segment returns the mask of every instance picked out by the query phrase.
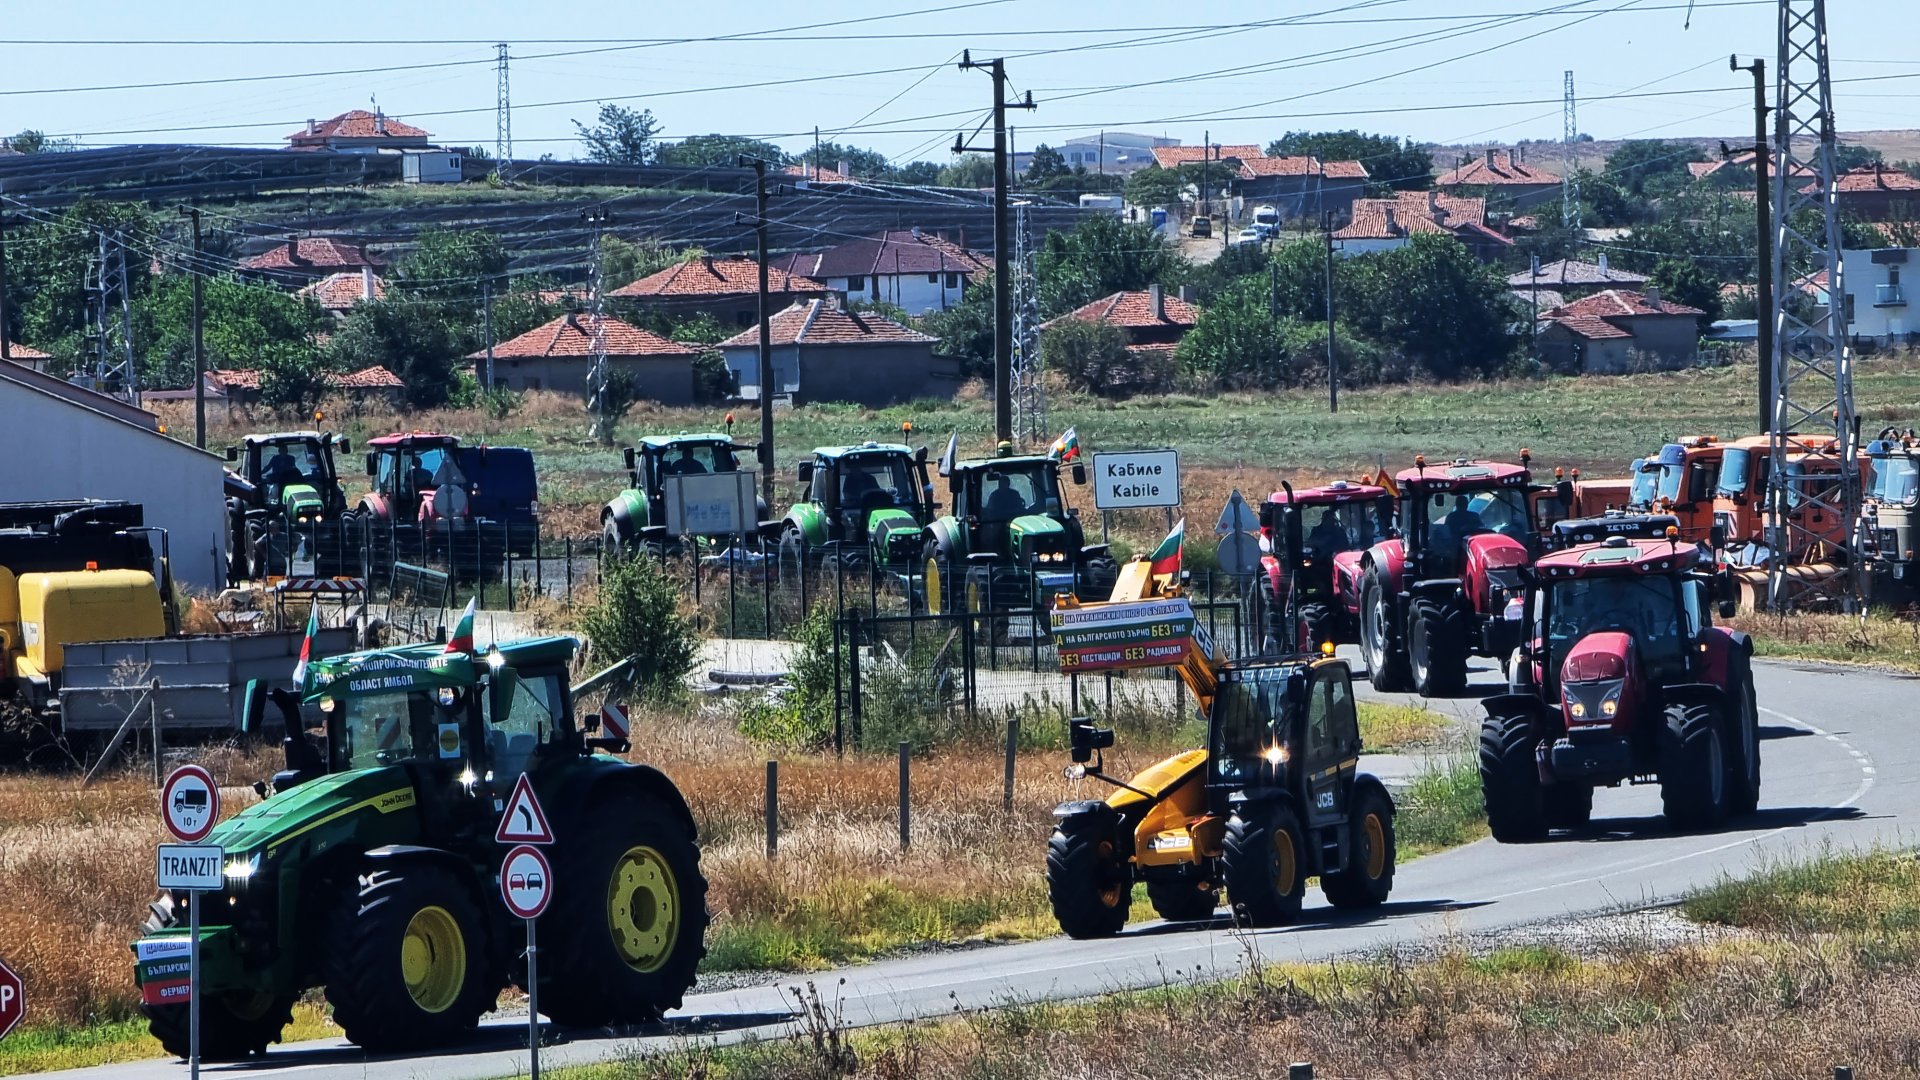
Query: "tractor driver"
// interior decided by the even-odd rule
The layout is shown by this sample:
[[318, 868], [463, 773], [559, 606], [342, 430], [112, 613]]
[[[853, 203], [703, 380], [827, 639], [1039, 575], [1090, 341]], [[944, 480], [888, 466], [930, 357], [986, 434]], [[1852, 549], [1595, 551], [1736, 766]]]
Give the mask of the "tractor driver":
[[708, 471], [704, 464], [697, 460], [694, 455], [692, 446], [681, 446], [680, 455], [677, 459], [666, 463], [662, 471], [668, 475], [703, 474]]
[[1010, 522], [1026, 513], [1028, 505], [1024, 497], [1010, 485], [1010, 478], [1006, 473], [995, 475], [995, 487], [985, 502], [983, 519], [996, 522]]
[[1348, 542], [1347, 533], [1338, 520], [1336, 510], [1330, 507], [1325, 509], [1319, 521], [1309, 534], [1307, 541], [1308, 545], [1316, 549], [1325, 557], [1346, 549]]
[[284, 445], [277, 447], [274, 455], [262, 470], [262, 482], [268, 489], [270, 499], [278, 501], [280, 493], [285, 486], [301, 479], [302, 475], [300, 467]]
[[1456, 496], [1453, 508], [1443, 519], [1442, 524], [1452, 538], [1463, 539], [1470, 535], [1487, 531], [1485, 524], [1480, 515], [1470, 508], [1467, 495], [1462, 494]]

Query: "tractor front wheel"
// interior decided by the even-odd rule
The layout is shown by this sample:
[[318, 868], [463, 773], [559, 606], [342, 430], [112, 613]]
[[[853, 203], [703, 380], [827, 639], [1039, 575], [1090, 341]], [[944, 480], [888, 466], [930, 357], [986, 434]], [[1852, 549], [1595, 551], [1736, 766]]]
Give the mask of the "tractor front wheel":
[[1118, 564], [1109, 556], [1094, 556], [1086, 561], [1079, 574], [1079, 588], [1083, 590], [1082, 600], [1106, 601], [1111, 595], [1119, 574]]
[[1322, 892], [1333, 906], [1345, 908], [1378, 907], [1386, 901], [1391, 892], [1397, 858], [1393, 805], [1383, 790], [1370, 783], [1357, 789], [1350, 821], [1353, 836], [1348, 864], [1338, 872], [1323, 875], [1321, 881]]
[[807, 551], [803, 535], [797, 527], [790, 525], [782, 530], [778, 544], [778, 572], [781, 583], [797, 589], [806, 569]]
[[1707, 829], [1720, 825], [1728, 814], [1730, 790], [1727, 742], [1719, 709], [1710, 704], [1683, 703], [1668, 707], [1659, 774], [1663, 811], [1670, 825], [1683, 829]]
[[[203, 1060], [219, 1062], [238, 1061], [264, 1052], [268, 1045], [280, 1042], [283, 1029], [292, 1022], [291, 1008], [296, 996], [292, 993], [276, 994], [237, 992], [208, 994], [201, 1003], [200, 1053]], [[180, 1004], [140, 1006], [148, 1020], [150, 1032], [168, 1053], [184, 1059], [190, 1054], [189, 1005]], [[143, 926], [143, 934], [178, 926], [182, 920], [169, 894], [150, 904], [150, 914]]]
[[440, 866], [416, 862], [391, 867], [377, 864], [358, 875], [356, 892], [337, 914], [327, 952], [334, 966], [325, 988], [334, 1018], [350, 1041], [372, 1052], [393, 1052], [447, 1045], [473, 1032], [481, 1015], [494, 1007], [501, 980], [488, 962], [485, 923], [469, 884]]
[[1412, 689], [1406, 649], [1400, 641], [1385, 583], [1379, 570], [1375, 568], [1368, 571], [1363, 588], [1361, 642], [1371, 684], [1378, 692], [1402, 692]]
[[1407, 652], [1415, 691], [1423, 696], [1432, 697], [1452, 696], [1465, 692], [1467, 681], [1466, 619], [1458, 604], [1422, 599], [1414, 600]]
[[603, 519], [601, 550], [603, 557], [621, 557], [628, 554], [628, 547], [617, 521], [613, 516], [609, 515]]
[[542, 963], [541, 1009], [562, 1026], [587, 1027], [648, 1022], [679, 1006], [695, 982], [709, 918], [699, 850], [689, 826], [659, 799], [630, 795], [596, 810], [561, 834], [581, 837], [577, 844], [557, 848], [554, 869], [557, 883], [550, 944], [542, 949], [552, 966]]
[[1336, 619], [1332, 608], [1324, 603], [1315, 602], [1302, 605], [1299, 612], [1300, 651], [1318, 654], [1324, 645], [1335, 640]]
[[1757, 705], [1752, 681], [1750, 664], [1743, 661], [1732, 665], [1732, 677], [1728, 687], [1728, 695], [1736, 704], [1738, 729], [1734, 741], [1738, 751], [1729, 810], [1730, 814], [1741, 816], [1754, 813], [1758, 807], [1761, 782], [1761, 751], [1758, 729]]
[[1213, 918], [1218, 906], [1218, 893], [1213, 887], [1203, 888], [1196, 882], [1184, 879], [1160, 881], [1148, 880], [1146, 889], [1149, 902], [1160, 918], [1172, 922], [1209, 920]]
[[1105, 816], [1087, 815], [1060, 820], [1050, 839], [1046, 859], [1046, 875], [1052, 909], [1063, 932], [1075, 939], [1110, 937], [1126, 926], [1131, 900], [1130, 874], [1116, 844], [1117, 821]]
[[1538, 739], [1527, 716], [1491, 716], [1483, 721], [1479, 744], [1479, 769], [1485, 810], [1492, 836], [1501, 843], [1521, 843], [1541, 840], [1548, 833], [1535, 750]]
[[1253, 927], [1283, 926], [1296, 920], [1302, 908], [1306, 875], [1303, 833], [1294, 811], [1285, 803], [1276, 799], [1241, 806], [1229, 820], [1223, 846], [1224, 875], [1231, 907]]

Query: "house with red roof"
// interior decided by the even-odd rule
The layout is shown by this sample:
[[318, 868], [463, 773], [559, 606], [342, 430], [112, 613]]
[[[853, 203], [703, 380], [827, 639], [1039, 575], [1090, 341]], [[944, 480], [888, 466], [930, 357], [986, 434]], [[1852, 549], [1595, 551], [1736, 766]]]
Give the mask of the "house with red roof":
[[1122, 291], [1099, 299], [1040, 325], [1043, 344], [1049, 331], [1071, 322], [1101, 322], [1119, 329], [1126, 340], [1127, 361], [1123, 369], [1087, 373], [1089, 382], [1114, 395], [1165, 389], [1171, 379], [1174, 351], [1186, 334], [1196, 325], [1201, 312], [1182, 295], [1169, 295], [1157, 283], [1144, 290]]
[[1607, 289], [1639, 290], [1650, 280], [1645, 275], [1611, 266], [1608, 253], [1601, 252], [1593, 263], [1569, 259], [1540, 264], [1537, 271], [1531, 269], [1508, 276], [1508, 287], [1524, 297], [1533, 289], [1548, 290], [1569, 298], [1578, 298]]
[[354, 306], [369, 300], [385, 299], [387, 292], [387, 281], [376, 274], [371, 266], [364, 266], [357, 272], [341, 272], [328, 275], [297, 290], [296, 295], [312, 299], [325, 311], [343, 321]]
[[1434, 191], [1406, 191], [1385, 199], [1362, 199], [1354, 201], [1351, 220], [1332, 234], [1335, 251], [1343, 257], [1397, 249], [1410, 243], [1412, 235], [1424, 233], [1450, 236], [1465, 245], [1476, 257], [1489, 262], [1501, 260], [1511, 249], [1514, 241], [1485, 225], [1486, 199]]
[[1617, 374], [1653, 368], [1670, 369], [1688, 366], [1698, 353], [1702, 310], [1662, 299], [1657, 288], [1649, 286], [1642, 292], [1617, 289], [1606, 290], [1541, 313], [1535, 342], [1542, 359], [1556, 370], [1577, 374]]
[[1558, 173], [1525, 162], [1525, 148], [1518, 147], [1510, 149], [1487, 148], [1481, 157], [1464, 159], [1453, 169], [1436, 178], [1433, 186], [1445, 192], [1462, 195], [1475, 195], [1488, 199], [1501, 210], [1511, 210], [1534, 205], [1549, 200], [1561, 191], [1563, 179]]
[[991, 259], [916, 226], [908, 230], [888, 230], [876, 236], [855, 238], [823, 252], [792, 254], [776, 258], [770, 265], [784, 272], [819, 282], [841, 295], [844, 302], [885, 302], [916, 316], [943, 310], [958, 303], [975, 276], [991, 273]]
[[285, 136], [292, 150], [328, 150], [351, 153], [371, 153], [429, 148], [431, 135], [426, 131], [378, 111], [354, 109], [324, 121], [308, 120], [304, 129]]
[[[1875, 222], [1920, 221], [1920, 180], [1900, 170], [1876, 162], [1847, 171], [1835, 178], [1835, 202], [1842, 216], [1858, 221]], [[1810, 184], [1802, 188], [1803, 193], [1813, 193], [1818, 184]]]
[[54, 359], [51, 355], [40, 350], [9, 340], [4, 343], [5, 347], [0, 353], [0, 358], [44, 373], [49, 362]]
[[303, 285], [337, 274], [359, 275], [365, 270], [377, 271], [386, 268], [385, 260], [368, 252], [360, 245], [330, 237], [290, 237], [263, 251], [241, 260], [238, 266], [244, 275], [291, 285]]
[[[504, 342], [496, 343], [493, 349], [493, 386], [520, 391], [553, 390], [589, 397], [588, 376], [594, 362], [596, 326], [611, 369], [624, 371], [633, 377], [643, 399], [675, 406], [694, 404], [694, 362], [703, 349], [674, 341], [608, 315], [597, 318], [590, 313], [570, 313]], [[486, 350], [468, 355], [478, 376], [485, 378]]]
[[[769, 318], [775, 396], [788, 397], [796, 404], [833, 401], [879, 407], [925, 397], [951, 398], [961, 382], [959, 361], [933, 355], [937, 339], [872, 312], [845, 310], [834, 297], [799, 301]], [[758, 329], [757, 325], [718, 344], [741, 397], [751, 400], [759, 396]]]
[[[610, 298], [633, 309], [660, 311], [677, 317], [710, 314], [724, 325], [746, 327], [757, 323], [758, 262], [750, 258], [706, 255], [678, 263], [607, 293]], [[769, 264], [769, 307], [773, 312], [798, 301], [825, 297], [831, 291], [820, 281]]]

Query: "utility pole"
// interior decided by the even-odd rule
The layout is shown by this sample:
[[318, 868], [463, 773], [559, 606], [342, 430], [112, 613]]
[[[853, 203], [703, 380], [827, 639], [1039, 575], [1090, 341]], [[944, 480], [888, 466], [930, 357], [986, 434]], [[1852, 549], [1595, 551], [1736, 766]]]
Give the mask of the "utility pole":
[[754, 220], [758, 274], [757, 305], [758, 349], [758, 394], [760, 414], [760, 442], [758, 453], [762, 477], [762, 497], [770, 508], [775, 505], [775, 468], [773, 411], [774, 399], [774, 376], [770, 337], [767, 164], [767, 160], [740, 156], [737, 164], [754, 168], [756, 216]]
[[1563, 145], [1563, 191], [1562, 224], [1570, 239], [1580, 235], [1582, 230], [1578, 183], [1575, 174], [1573, 155], [1578, 136], [1574, 74], [1571, 69], [1564, 72]]
[[10, 326], [9, 309], [7, 297], [8, 280], [6, 266], [6, 247], [5, 230], [7, 222], [4, 215], [0, 213], [0, 360], [11, 360]]
[[[987, 69], [993, 82], [993, 106], [995, 306], [994, 346], [994, 406], [996, 442], [1011, 442], [1013, 437], [1011, 372], [1013, 315], [1010, 272], [1012, 234], [1009, 200], [1010, 177], [1006, 112], [1008, 108], [1032, 109], [1036, 107], [1029, 92], [1022, 101], [1009, 104], [1006, 99], [1006, 78], [1003, 58], [974, 62], [969, 51], [963, 51], [960, 70]], [[955, 154], [966, 152], [965, 140], [956, 140]]]
[[603, 205], [581, 211], [581, 221], [593, 229], [590, 251], [589, 280], [591, 303], [591, 346], [592, 360], [588, 381], [592, 397], [591, 407], [595, 417], [591, 434], [604, 444], [611, 445], [615, 425], [610, 406], [609, 389], [610, 375], [604, 326], [604, 294], [601, 264], [601, 241], [604, 228], [612, 219], [611, 212]]
[[1758, 317], [1758, 352], [1760, 433], [1772, 432], [1774, 390], [1773, 381], [1773, 344], [1775, 328], [1771, 318], [1774, 288], [1772, 250], [1774, 239], [1771, 222], [1770, 151], [1766, 127], [1769, 110], [1766, 101], [1766, 67], [1763, 59], [1757, 58], [1745, 68], [1738, 65], [1737, 56], [1729, 56], [1730, 71], [1751, 71], [1754, 77], [1755, 105], [1755, 137], [1752, 149], [1756, 186], [1755, 202], [1758, 246], [1756, 313]]
[[1328, 388], [1330, 413], [1338, 413], [1338, 378], [1335, 342], [1334, 301], [1334, 266], [1333, 217], [1331, 211], [1322, 213], [1326, 242], [1325, 273]]
[[484, 281], [483, 286], [483, 304], [485, 347], [486, 353], [483, 392], [494, 389], [494, 355], [495, 339], [493, 329], [493, 302], [491, 281]]
[[1210, 214], [1209, 187], [1211, 156], [1210, 130], [1203, 129], [1203, 154], [1201, 163], [1199, 191], [1200, 203], [1200, 214]]
[[510, 180], [510, 169], [512, 161], [511, 110], [509, 78], [509, 45], [505, 42], [497, 44], [497, 106], [496, 129], [496, 170], [502, 181]]
[[201, 263], [202, 249], [201, 212], [195, 207], [187, 210], [191, 220], [192, 258], [189, 267], [192, 284], [192, 341], [194, 376], [195, 427], [196, 446], [204, 450], [206, 446], [206, 420], [204, 331], [204, 275]]

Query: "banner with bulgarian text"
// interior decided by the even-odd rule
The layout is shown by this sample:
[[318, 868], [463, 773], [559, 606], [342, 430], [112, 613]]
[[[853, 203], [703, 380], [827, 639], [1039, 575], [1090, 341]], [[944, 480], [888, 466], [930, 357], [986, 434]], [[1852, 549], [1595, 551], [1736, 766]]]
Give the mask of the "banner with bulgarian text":
[[1199, 628], [1189, 600], [1183, 597], [1055, 609], [1049, 613], [1051, 634], [1058, 653], [1061, 670], [1069, 674], [1115, 670], [1168, 667], [1179, 664], [1195, 642]]

